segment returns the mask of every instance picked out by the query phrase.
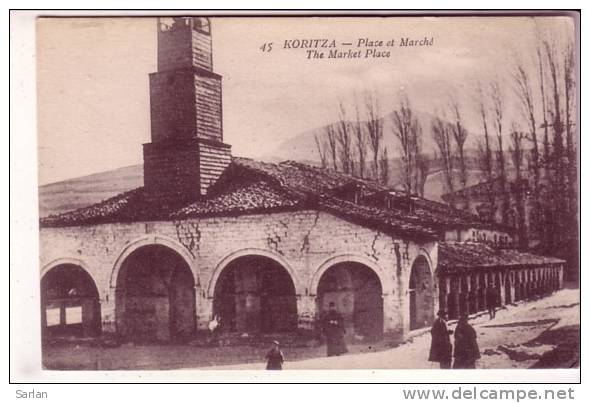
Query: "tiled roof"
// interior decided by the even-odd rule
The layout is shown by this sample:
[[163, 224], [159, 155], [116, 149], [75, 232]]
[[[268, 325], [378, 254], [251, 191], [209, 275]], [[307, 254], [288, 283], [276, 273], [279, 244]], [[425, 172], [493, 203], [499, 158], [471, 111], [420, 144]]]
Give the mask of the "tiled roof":
[[[164, 220], [173, 220], [220, 215], [235, 215], [299, 209], [316, 209], [328, 212], [359, 224], [390, 233], [430, 239], [439, 238], [443, 230], [455, 227], [490, 227], [496, 224], [482, 222], [475, 215], [452, 208], [444, 204], [430, 201], [421, 198], [402, 196], [379, 184], [347, 175], [331, 170], [289, 161], [278, 164], [266, 163], [243, 158], [233, 158], [232, 163], [211, 189], [209, 195], [199, 201], [167, 203], [155, 202], [146, 197], [143, 188], [135, 189], [99, 203], [70, 212], [41, 219], [41, 226], [50, 227], [88, 225], [103, 223]], [[387, 206], [383, 202], [384, 198], [388, 201]]]
[[491, 268], [500, 266], [505, 267], [531, 267], [554, 264], [564, 263], [564, 261], [556, 258], [543, 256], [517, 250], [496, 248], [490, 245], [481, 243], [467, 242], [460, 243], [456, 242], [440, 242], [438, 250], [438, 270], [442, 273], [449, 273], [467, 270]]

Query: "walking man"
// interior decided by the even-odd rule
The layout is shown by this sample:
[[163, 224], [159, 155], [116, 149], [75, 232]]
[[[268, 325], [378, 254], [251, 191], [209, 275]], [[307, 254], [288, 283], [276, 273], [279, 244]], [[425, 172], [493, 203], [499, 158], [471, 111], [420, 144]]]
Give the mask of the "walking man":
[[266, 370], [282, 370], [282, 366], [284, 362], [284, 357], [282, 352], [279, 347], [279, 342], [275, 340], [272, 343], [271, 349], [267, 352], [266, 357], [267, 361]]
[[453, 367], [455, 369], [474, 369], [476, 360], [480, 359], [480, 353], [477, 341], [477, 337], [475, 329], [468, 323], [468, 316], [464, 314], [460, 318], [456, 327], [455, 332], [454, 362]]
[[344, 340], [345, 328], [344, 320], [341, 314], [336, 311], [336, 306], [334, 302], [330, 302], [329, 306], [329, 310], [325, 315], [322, 322], [322, 329], [326, 338], [327, 346], [327, 356], [338, 356], [347, 352], [348, 351]]
[[441, 369], [447, 369], [451, 367], [452, 355], [452, 345], [450, 340], [450, 336], [453, 332], [448, 330], [446, 323], [447, 318], [445, 310], [438, 310], [437, 317], [434, 321], [431, 330], [431, 338], [432, 336], [429, 358], [428, 360], [434, 362], [439, 362]]
[[497, 297], [496, 292], [496, 288], [491, 286], [488, 290], [487, 300], [488, 310], [490, 320], [495, 318], [496, 310]]

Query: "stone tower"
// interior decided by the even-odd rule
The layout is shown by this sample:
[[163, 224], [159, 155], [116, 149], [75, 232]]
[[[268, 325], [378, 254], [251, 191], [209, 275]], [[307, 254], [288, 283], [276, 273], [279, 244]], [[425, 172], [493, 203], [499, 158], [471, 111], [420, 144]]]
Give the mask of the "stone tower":
[[150, 75], [151, 142], [143, 145], [144, 163], [144, 184], [147, 196], [161, 201], [187, 200], [196, 199], [207, 194], [208, 189], [219, 177], [231, 161], [230, 146], [223, 143], [222, 102], [221, 76], [213, 72], [210, 19], [202, 17], [176, 17], [158, 20], [158, 42], [157, 61], [158, 71]]

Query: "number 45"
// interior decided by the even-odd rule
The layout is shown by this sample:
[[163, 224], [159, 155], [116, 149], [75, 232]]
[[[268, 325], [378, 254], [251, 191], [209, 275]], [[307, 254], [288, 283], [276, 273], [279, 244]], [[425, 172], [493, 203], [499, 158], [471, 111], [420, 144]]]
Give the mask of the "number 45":
[[271, 42], [269, 43], [265, 43], [259, 48], [264, 52], [270, 52], [272, 49], [273, 43]]

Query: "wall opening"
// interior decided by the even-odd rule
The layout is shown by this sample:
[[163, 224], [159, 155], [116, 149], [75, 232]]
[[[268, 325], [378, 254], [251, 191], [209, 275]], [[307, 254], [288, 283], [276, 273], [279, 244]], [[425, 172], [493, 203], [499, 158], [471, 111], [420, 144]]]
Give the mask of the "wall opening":
[[409, 290], [410, 327], [410, 330], [426, 327], [431, 325], [434, 318], [434, 293], [433, 280], [428, 262], [423, 256], [419, 256], [413, 263], [410, 275]]
[[295, 285], [288, 271], [277, 262], [267, 256], [249, 255], [237, 258], [227, 265], [221, 273], [214, 289], [213, 314], [221, 316], [222, 331], [227, 332], [254, 333], [279, 333], [296, 331], [298, 322]]
[[41, 307], [42, 333], [44, 338], [69, 336], [80, 337], [91, 337], [99, 335], [101, 331], [101, 316], [98, 290], [91, 276], [82, 267], [71, 264], [61, 264], [48, 271], [41, 280]]
[[194, 337], [196, 330], [195, 280], [188, 264], [178, 253], [167, 247], [160, 245], [149, 245], [138, 249], [125, 259], [118, 274], [116, 293], [116, 313], [118, 334], [125, 340], [142, 342], [165, 341], [181, 341]]
[[337, 263], [324, 272], [319, 280], [317, 296], [318, 312], [322, 315], [329, 310], [330, 303], [335, 303], [336, 309], [344, 318], [348, 338], [353, 338], [363, 340], [379, 340], [383, 335], [383, 309], [382, 288], [380, 280], [376, 273], [370, 268], [362, 264], [354, 262]]

